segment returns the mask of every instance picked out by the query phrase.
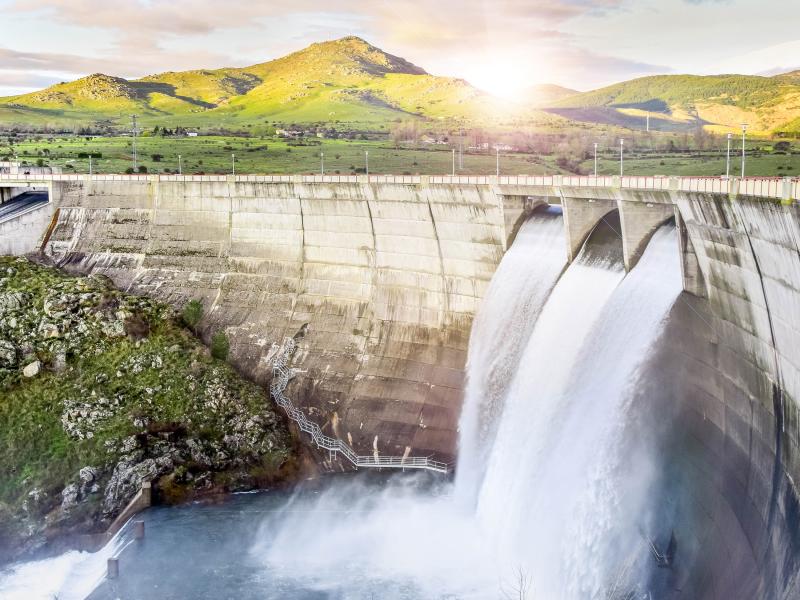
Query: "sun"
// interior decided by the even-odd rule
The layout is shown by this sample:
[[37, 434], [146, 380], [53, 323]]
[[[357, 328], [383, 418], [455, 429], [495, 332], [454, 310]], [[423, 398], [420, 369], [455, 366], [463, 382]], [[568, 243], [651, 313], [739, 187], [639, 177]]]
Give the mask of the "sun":
[[466, 79], [474, 86], [496, 97], [508, 100], [517, 101], [524, 101], [524, 94], [533, 86], [538, 83], [542, 83], [542, 74], [532, 63], [520, 64], [503, 56], [493, 56], [472, 66], [467, 72]]

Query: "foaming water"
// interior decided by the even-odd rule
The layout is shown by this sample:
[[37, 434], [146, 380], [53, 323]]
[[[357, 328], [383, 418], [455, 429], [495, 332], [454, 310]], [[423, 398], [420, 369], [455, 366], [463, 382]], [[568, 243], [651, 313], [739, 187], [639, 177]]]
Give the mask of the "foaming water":
[[70, 551], [55, 557], [11, 565], [0, 572], [0, 598], [6, 600], [82, 600], [88, 597], [104, 579], [107, 569], [107, 559], [121, 553], [127, 543], [124, 528], [100, 550], [94, 553]]
[[427, 598], [470, 599], [514, 597], [518, 568], [533, 582], [529, 597], [561, 599], [604, 598], [621, 582], [625, 590], [637, 590], [641, 580], [629, 557], [647, 555], [643, 545], [640, 515], [646, 512], [653, 463], [645, 449], [631, 443], [630, 386], [681, 286], [674, 228], [664, 227], [655, 235], [638, 266], [625, 277], [619, 241], [609, 237], [613, 225], [565, 271], [563, 224], [557, 214], [535, 216], [521, 231], [494, 277], [470, 341], [469, 386], [461, 424], [461, 452], [456, 483], [432, 483], [428, 476], [399, 476], [379, 481], [362, 476], [333, 479], [319, 490], [300, 489], [288, 497], [275, 493], [237, 496], [223, 506], [158, 509], [148, 511], [148, 538], [122, 554], [120, 581], [104, 584], [90, 596], [98, 600], [166, 592], [170, 598], [217, 597], [312, 600], [377, 598], [388, 600]]

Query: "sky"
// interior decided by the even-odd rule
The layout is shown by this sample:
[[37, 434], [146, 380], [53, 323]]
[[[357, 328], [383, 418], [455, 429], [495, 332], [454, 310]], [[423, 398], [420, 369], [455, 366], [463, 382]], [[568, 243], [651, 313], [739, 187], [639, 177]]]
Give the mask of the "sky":
[[800, 0], [223, 0], [0, 0], [0, 96], [22, 93], [96, 72], [132, 78], [165, 71], [250, 65], [276, 58], [316, 42], [355, 34], [389, 53], [403, 57], [434, 74], [461, 77], [494, 94], [511, 97], [538, 83], [552, 83], [583, 91], [644, 75], [678, 73], [708, 74], [719, 73], [772, 74], [800, 68]]

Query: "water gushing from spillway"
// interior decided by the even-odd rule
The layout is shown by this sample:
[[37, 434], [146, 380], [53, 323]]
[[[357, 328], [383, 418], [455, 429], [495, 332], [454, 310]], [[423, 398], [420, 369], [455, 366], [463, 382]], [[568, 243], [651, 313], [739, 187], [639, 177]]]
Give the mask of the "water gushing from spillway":
[[462, 493], [458, 496], [468, 502], [475, 493], [483, 476], [483, 465], [494, 442], [498, 417], [502, 413], [505, 397], [510, 383], [519, 367], [520, 354], [528, 343], [531, 333], [552, 290], [567, 265], [566, 243], [560, 207], [551, 207], [533, 214], [521, 227], [493, 277], [472, 328], [467, 369], [469, 373], [460, 423], [458, 485]]
[[657, 232], [640, 264], [623, 280], [618, 263], [580, 259], [570, 267], [553, 291], [524, 352], [499, 425], [496, 441], [484, 467], [486, 474], [477, 498], [477, 518], [485, 529], [493, 532], [493, 544], [511, 554], [531, 574], [542, 597], [574, 598], [597, 597], [614, 585], [615, 572], [622, 572], [630, 556], [642, 553], [641, 516], [645, 510], [653, 463], [643, 447], [624, 455], [629, 432], [628, 387], [658, 334], [662, 321], [681, 290], [681, 283], [674, 227]]

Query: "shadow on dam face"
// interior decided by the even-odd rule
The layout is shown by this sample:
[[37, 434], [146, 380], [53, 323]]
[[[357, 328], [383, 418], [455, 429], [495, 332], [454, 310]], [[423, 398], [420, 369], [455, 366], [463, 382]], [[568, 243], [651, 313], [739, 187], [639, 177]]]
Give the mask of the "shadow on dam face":
[[747, 599], [787, 599], [800, 597], [800, 506], [783, 462], [786, 458], [781, 393], [777, 385], [765, 391], [763, 398], [754, 398], [744, 389], [742, 359], [719, 348], [712, 315], [705, 300], [683, 293], [674, 305], [649, 361], [638, 375], [634, 402], [639, 440], [632, 443], [655, 449], [657, 475], [650, 493], [651, 502], [648, 512], [641, 516], [641, 534], [654, 553], [663, 552], [672, 537], [677, 547], [670, 565], [649, 561], [649, 588], [660, 598]]

